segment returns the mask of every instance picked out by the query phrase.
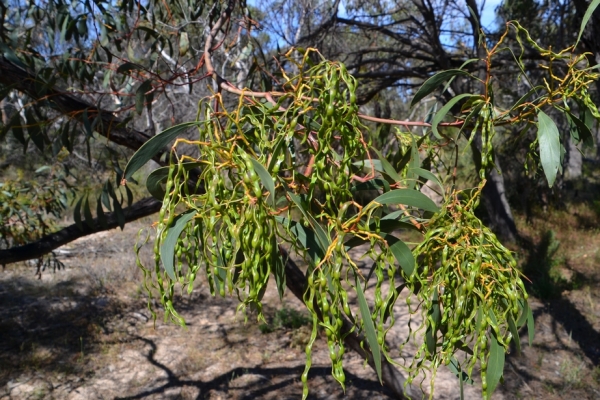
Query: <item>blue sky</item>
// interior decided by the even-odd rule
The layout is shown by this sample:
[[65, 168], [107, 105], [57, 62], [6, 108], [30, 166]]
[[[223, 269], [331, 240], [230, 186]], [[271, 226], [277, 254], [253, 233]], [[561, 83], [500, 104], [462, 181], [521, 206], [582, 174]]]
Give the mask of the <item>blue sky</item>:
[[[484, 8], [481, 17], [481, 25], [488, 28], [492, 26], [495, 18], [495, 10], [498, 5], [503, 1], [501, 0], [486, 0]], [[483, 2], [478, 0], [478, 4], [481, 4]]]

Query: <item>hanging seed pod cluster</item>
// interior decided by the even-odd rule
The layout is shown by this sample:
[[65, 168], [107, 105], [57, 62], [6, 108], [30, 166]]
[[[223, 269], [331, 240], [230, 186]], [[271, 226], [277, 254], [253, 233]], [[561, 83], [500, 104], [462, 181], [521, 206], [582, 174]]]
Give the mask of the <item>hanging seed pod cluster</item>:
[[[443, 206], [441, 211], [430, 220], [424, 241], [413, 250], [419, 265], [416, 273], [408, 279], [409, 285], [413, 287], [420, 301], [424, 323], [424, 344], [419, 348], [415, 362], [426, 360], [431, 361], [434, 370], [441, 364], [447, 365], [452, 363], [470, 376], [478, 360], [480, 364], [482, 384], [484, 398], [488, 398], [498, 383], [502, 372], [496, 369], [501, 357], [503, 366], [504, 354], [508, 349], [511, 339], [519, 341], [517, 327], [526, 323], [530, 313], [526, 303], [527, 295], [512, 253], [500, 243], [496, 237], [473, 213], [478, 204], [483, 183], [474, 193], [454, 192]], [[462, 353], [462, 362], [458, 362], [456, 358], [457, 353]], [[488, 365], [494, 364], [494, 370], [488, 373]]]
[[[173, 307], [173, 297], [178, 283], [191, 292], [198, 273], [203, 271], [212, 294], [235, 295], [240, 299], [239, 311], [251, 307], [263, 321], [261, 301], [272, 274], [281, 296], [285, 287], [284, 263], [278, 247], [285, 242], [308, 263], [307, 286], [304, 300], [313, 321], [313, 330], [306, 349], [307, 363], [303, 374], [304, 396], [308, 394], [307, 380], [312, 358], [312, 347], [320, 328], [326, 334], [332, 365], [332, 376], [343, 385], [345, 381], [342, 361], [345, 351], [342, 328], [343, 318], [349, 318], [362, 333], [368, 330], [369, 346], [378, 353], [388, 327], [383, 320], [394, 320], [390, 311], [398, 295], [394, 284], [388, 293], [383, 293], [382, 284], [387, 278], [393, 283], [397, 275], [398, 265], [383, 234], [370, 232], [379, 227], [380, 203], [363, 208], [353, 202], [353, 177], [370, 179], [375, 171], [369, 167], [368, 145], [364, 140], [356, 102], [356, 82], [342, 64], [326, 62], [311, 66], [307, 53], [303, 63], [296, 65], [300, 73], [282, 85], [286, 92], [277, 94], [276, 102], [241, 97], [237, 108], [229, 112], [220, 94], [201, 101], [199, 121], [188, 125], [198, 127], [198, 140], [178, 139], [173, 146], [170, 166], [156, 171], [148, 179], [148, 190], [163, 199], [154, 248], [156, 263], [153, 269], [143, 267], [149, 292], [156, 288], [168, 315], [179, 323], [185, 323]], [[348, 252], [352, 246], [370, 242], [368, 256], [374, 260], [372, 273], [377, 279], [375, 308], [371, 311], [363, 294], [364, 277]], [[178, 154], [184, 146], [198, 146], [198, 158]], [[353, 310], [348, 299], [359, 291], [360, 310]], [[166, 140], [177, 133], [175, 127], [162, 133]], [[191, 185], [193, 173], [198, 174], [201, 184]], [[365, 160], [359, 167], [352, 164], [357, 160]], [[407, 253], [408, 247], [396, 239]]]
[[[356, 82], [342, 64], [323, 61], [315, 65], [311, 60], [316, 52], [303, 52], [302, 63], [288, 57], [297, 73], [280, 84], [281, 91], [259, 97], [241, 92], [236, 107], [218, 93], [200, 102], [198, 121], [170, 128], [151, 139], [127, 164], [125, 179], [187, 128], [196, 127], [199, 135], [193, 140], [177, 139], [172, 147], [170, 164], [151, 173], [146, 183], [149, 191], [163, 202], [156, 228], [154, 268], [141, 265], [150, 297], [157, 292], [168, 316], [180, 324], [185, 322], [172, 306], [177, 286], [191, 293], [199, 272], [203, 274], [212, 294], [237, 296], [241, 313], [250, 308], [263, 322], [262, 300], [272, 275], [281, 297], [286, 285], [282, 246], [306, 262], [306, 288], [303, 299], [314, 325], [306, 349], [306, 367], [301, 377], [304, 398], [308, 397], [308, 378], [314, 343], [321, 329], [328, 345], [333, 377], [344, 387], [344, 338], [355, 331], [364, 336], [363, 346], [371, 352], [378, 377], [382, 380], [382, 358], [394, 363], [386, 344], [386, 336], [395, 323], [394, 305], [406, 286], [419, 298], [419, 308], [424, 314], [423, 324], [406, 339], [416, 339], [418, 331], [425, 331], [425, 341], [408, 370], [411, 381], [425, 368], [447, 362], [469, 373], [480, 360], [485, 391], [491, 392], [501, 374], [485, 368], [495, 357], [503, 354], [523, 317], [529, 318], [525, 294], [512, 256], [472, 213], [479, 193], [465, 204], [454, 193], [441, 209], [418, 189], [417, 181], [430, 180], [443, 187], [431, 172], [420, 168], [419, 147], [424, 140], [412, 137], [402, 144], [405, 154], [392, 164], [365, 140], [356, 102]], [[397, 233], [400, 228], [426, 233], [425, 241], [412, 251]], [[358, 201], [363, 191], [379, 194], [369, 202]], [[467, 349], [466, 361], [457, 364], [455, 353]], [[197, 148], [198, 157], [187, 156], [190, 145]], [[427, 227], [424, 211], [434, 215]], [[372, 291], [373, 301], [367, 301], [366, 290]], [[361, 270], [359, 258], [370, 267]]]

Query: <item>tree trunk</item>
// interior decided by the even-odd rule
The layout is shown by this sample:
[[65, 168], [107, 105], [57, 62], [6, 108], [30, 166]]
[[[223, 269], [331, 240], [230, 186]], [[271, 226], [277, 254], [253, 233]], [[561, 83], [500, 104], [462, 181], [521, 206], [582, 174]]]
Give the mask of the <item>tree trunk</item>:
[[582, 174], [582, 166], [583, 158], [581, 153], [571, 138], [567, 139], [566, 156], [565, 171], [564, 175], [566, 180], [576, 180], [580, 178]]

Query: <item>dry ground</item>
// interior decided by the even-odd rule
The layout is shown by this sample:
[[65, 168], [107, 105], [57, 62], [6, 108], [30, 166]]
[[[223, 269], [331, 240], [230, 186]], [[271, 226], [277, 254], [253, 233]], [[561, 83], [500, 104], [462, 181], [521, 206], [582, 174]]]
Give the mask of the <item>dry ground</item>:
[[[45, 271], [39, 280], [28, 266], [8, 267], [0, 273], [0, 399], [300, 399], [302, 389], [299, 379], [305, 362], [304, 347], [308, 334], [308, 327], [278, 329], [264, 334], [252, 317], [245, 324], [242, 316], [235, 314], [236, 300], [229, 298], [211, 298], [203, 285], [193, 296], [181, 298], [177, 306], [188, 323], [187, 329], [163, 323], [161, 317], [153, 324], [132, 249], [137, 230], [150, 220], [128, 226], [123, 233], [116, 230], [80, 240], [62, 249], [71, 252], [61, 256], [67, 267], [61, 271]], [[556, 236], [566, 254], [555, 267], [565, 277], [557, 297], [532, 303], [536, 319], [536, 336], [532, 347], [525, 345], [523, 355], [511, 354], [506, 361], [505, 379], [493, 399], [600, 399], [600, 318], [598, 268], [600, 261], [600, 233], [583, 226], [581, 238], [571, 234], [565, 237], [559, 229]], [[317, 341], [310, 381], [312, 399], [387, 399], [391, 396], [376, 380], [374, 372], [352, 353], [347, 356], [347, 389], [345, 393], [331, 377], [327, 349], [323, 339]], [[435, 399], [459, 399], [457, 382], [450, 372], [442, 367], [435, 381]], [[266, 315], [273, 316], [281, 309], [303, 310], [300, 302], [289, 294], [280, 302], [274, 290], [266, 294]], [[393, 347], [406, 337], [406, 316], [400, 300], [396, 309], [400, 317], [393, 335]], [[536, 247], [545, 226], [522, 225], [521, 229]], [[477, 385], [467, 388], [466, 399], [481, 398]], [[406, 348], [402, 356], [409, 357], [412, 349]]]

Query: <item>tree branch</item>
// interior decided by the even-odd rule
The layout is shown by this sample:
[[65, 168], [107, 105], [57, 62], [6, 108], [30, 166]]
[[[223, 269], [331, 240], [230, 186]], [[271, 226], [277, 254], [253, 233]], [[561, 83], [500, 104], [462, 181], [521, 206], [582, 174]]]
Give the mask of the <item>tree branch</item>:
[[[23, 93], [39, 102], [47, 102], [49, 106], [62, 114], [73, 118], [83, 124], [85, 113], [90, 124], [100, 117], [100, 122], [96, 124], [94, 129], [100, 134], [115, 143], [133, 150], [138, 150], [151, 136], [134, 129], [127, 128], [121, 119], [117, 118], [112, 112], [103, 110], [80, 99], [68, 93], [62, 92], [55, 88], [45, 88], [43, 93], [39, 90], [45, 87], [44, 82], [40, 82], [40, 79], [33, 74], [13, 64], [4, 58], [0, 56], [0, 83]], [[160, 164], [165, 164], [160, 159], [162, 152], [152, 158]]]
[[[102, 226], [97, 218], [93, 219], [92, 228], [85, 223], [82, 224], [82, 230], [75, 224], [71, 225], [51, 234], [47, 235], [36, 241], [22, 246], [14, 247], [4, 250], [0, 250], [0, 264], [3, 265], [39, 258], [61, 246], [80, 238], [95, 233], [115, 228], [120, 226], [115, 212], [105, 214], [106, 221], [106, 225]], [[123, 209], [124, 218], [126, 223], [134, 221], [143, 217], [151, 215], [159, 211], [162, 203], [152, 197], [147, 197], [135, 203], [131, 206]]]

